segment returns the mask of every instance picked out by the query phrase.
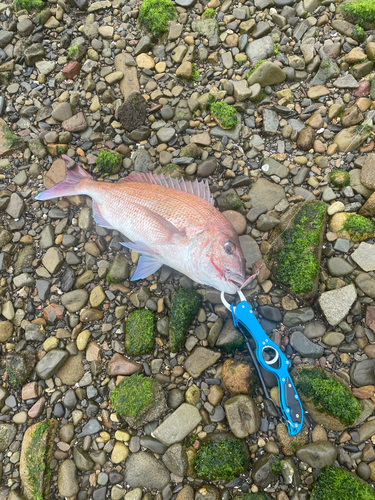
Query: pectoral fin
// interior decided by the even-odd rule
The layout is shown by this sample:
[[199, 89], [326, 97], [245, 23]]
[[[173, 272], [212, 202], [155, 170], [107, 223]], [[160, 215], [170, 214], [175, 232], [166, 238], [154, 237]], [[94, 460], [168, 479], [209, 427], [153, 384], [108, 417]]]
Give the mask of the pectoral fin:
[[140, 259], [139, 259], [137, 268], [131, 280], [132, 281], [136, 281], [136, 280], [145, 278], [149, 276], [158, 270], [162, 265], [162, 263], [154, 257], [150, 255], [141, 255]]
[[135, 241], [133, 242], [121, 242], [121, 245], [138, 253], [146, 255], [157, 255], [157, 252], [154, 251], [150, 248], [144, 243], [139, 241]]

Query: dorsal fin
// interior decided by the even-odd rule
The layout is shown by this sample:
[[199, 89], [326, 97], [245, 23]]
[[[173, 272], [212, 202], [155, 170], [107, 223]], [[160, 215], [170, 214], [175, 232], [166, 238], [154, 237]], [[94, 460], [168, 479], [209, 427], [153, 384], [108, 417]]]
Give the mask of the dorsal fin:
[[125, 178], [120, 180], [119, 182], [139, 182], [153, 184], [170, 188], [198, 196], [214, 205], [214, 201], [210, 191], [208, 183], [204, 181], [186, 181], [182, 178], [179, 180], [169, 176], [159, 175], [151, 173], [138, 173], [136, 174], [132, 174]]

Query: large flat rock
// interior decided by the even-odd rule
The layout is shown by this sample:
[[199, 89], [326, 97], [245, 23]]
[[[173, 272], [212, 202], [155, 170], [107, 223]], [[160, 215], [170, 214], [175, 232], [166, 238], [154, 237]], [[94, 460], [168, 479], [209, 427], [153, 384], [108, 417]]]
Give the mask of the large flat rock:
[[120, 71], [124, 74], [124, 78], [120, 82], [120, 89], [123, 96], [125, 100], [134, 92], [139, 93], [140, 89], [139, 83], [137, 75], [137, 68], [134, 66], [127, 66], [126, 64], [128, 61], [133, 59], [131, 55], [127, 53], [122, 53], [115, 56], [114, 63], [116, 71]]

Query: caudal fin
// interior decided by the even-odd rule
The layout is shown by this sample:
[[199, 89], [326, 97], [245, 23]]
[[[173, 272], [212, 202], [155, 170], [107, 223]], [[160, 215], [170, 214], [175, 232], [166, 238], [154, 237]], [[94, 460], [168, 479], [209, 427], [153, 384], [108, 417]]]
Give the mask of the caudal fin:
[[[70, 196], [79, 194], [83, 194], [82, 191], [82, 185], [80, 188], [81, 181], [89, 179], [93, 177], [80, 166], [77, 163], [74, 168], [70, 170], [66, 169], [66, 178], [62, 181], [51, 188], [43, 192], [36, 196], [36, 200], [47, 200], [64, 196]], [[65, 155], [61, 155], [65, 161], [66, 165], [71, 161], [71, 158]]]

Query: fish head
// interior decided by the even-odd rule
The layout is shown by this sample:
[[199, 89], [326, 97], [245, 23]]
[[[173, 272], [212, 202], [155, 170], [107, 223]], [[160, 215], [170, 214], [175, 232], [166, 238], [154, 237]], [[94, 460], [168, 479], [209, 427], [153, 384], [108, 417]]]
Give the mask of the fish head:
[[192, 257], [191, 261], [193, 268], [192, 270], [196, 277], [197, 281], [229, 294], [235, 294], [238, 288], [245, 280], [245, 261], [238, 237], [232, 226], [221, 229], [209, 229], [203, 232], [195, 238], [194, 247], [191, 252]]

